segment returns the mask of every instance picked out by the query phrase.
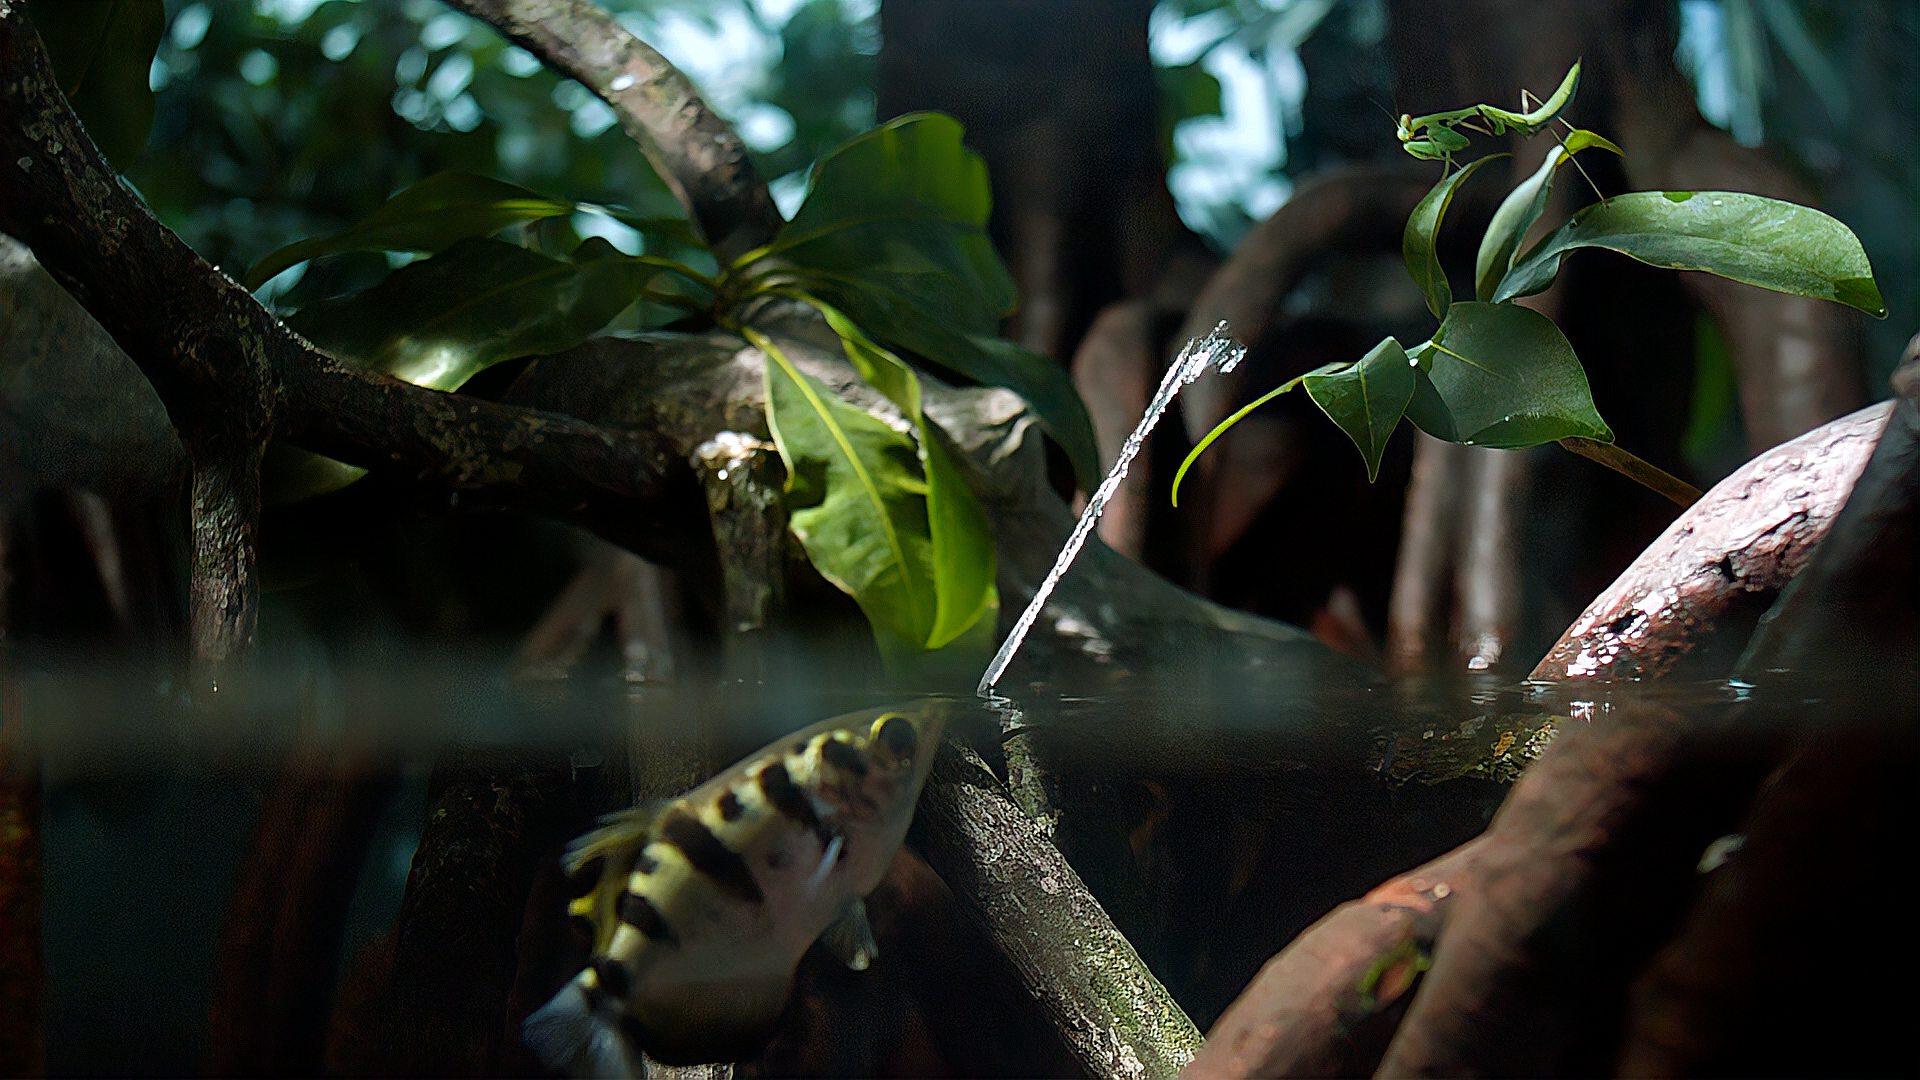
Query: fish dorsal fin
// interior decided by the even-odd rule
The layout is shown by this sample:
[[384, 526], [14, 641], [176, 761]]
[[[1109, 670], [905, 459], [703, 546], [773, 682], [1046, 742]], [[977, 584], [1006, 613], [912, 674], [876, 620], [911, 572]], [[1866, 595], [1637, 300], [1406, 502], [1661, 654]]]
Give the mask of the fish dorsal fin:
[[569, 913], [588, 919], [594, 927], [595, 953], [606, 950], [618, 925], [618, 906], [639, 855], [649, 839], [653, 823], [668, 802], [660, 800], [613, 813], [602, 818], [598, 828], [574, 841], [563, 856], [563, 867], [570, 878], [580, 875], [598, 859], [601, 863], [599, 872], [585, 892], [570, 904]]
[[855, 897], [824, 932], [820, 940], [825, 947], [852, 970], [865, 971], [877, 956], [878, 951], [863, 900]]

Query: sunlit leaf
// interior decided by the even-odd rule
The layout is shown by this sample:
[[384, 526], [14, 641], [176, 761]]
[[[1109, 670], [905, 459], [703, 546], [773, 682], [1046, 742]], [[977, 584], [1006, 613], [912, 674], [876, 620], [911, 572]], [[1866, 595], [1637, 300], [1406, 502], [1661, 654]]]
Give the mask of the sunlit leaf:
[[938, 614], [936, 563], [927, 509], [927, 488], [915, 439], [859, 407], [839, 399], [826, 385], [797, 368], [775, 343], [748, 327], [747, 338], [769, 358], [765, 366], [767, 413], [771, 430], [788, 472], [786, 490], [791, 526], [817, 571], [861, 606], [884, 652], [904, 648], [919, 650], [932, 638]]
[[984, 512], [938, 432], [923, 411], [919, 379], [899, 357], [874, 343], [843, 313], [821, 302], [816, 305], [841, 340], [847, 357], [864, 379], [891, 400], [914, 425], [926, 486], [927, 515], [933, 548], [936, 606], [932, 629], [923, 646], [929, 650], [945, 647], [997, 606], [992, 538]]
[[[453, 390], [484, 369], [504, 360], [565, 350], [584, 341], [643, 295], [664, 270], [621, 255], [602, 240], [588, 240], [571, 260], [553, 259], [510, 244], [482, 238], [462, 241], [442, 253], [401, 268], [376, 285], [357, 294], [309, 306], [288, 319], [290, 325], [341, 360], [433, 389]], [[274, 493], [281, 500], [317, 494], [351, 480], [360, 471], [339, 465], [310, 471], [305, 481]]]
[[1395, 339], [1388, 337], [1354, 364], [1335, 370], [1312, 373], [1304, 377], [1303, 386], [1316, 405], [1351, 438], [1367, 463], [1369, 481], [1375, 481], [1386, 443], [1398, 425], [1414, 391], [1415, 373], [1406, 353]]
[[1525, 237], [1546, 210], [1554, 172], [1581, 151], [1590, 148], [1604, 149], [1618, 155], [1623, 153], [1616, 145], [1591, 131], [1577, 129], [1551, 148], [1541, 166], [1512, 190], [1493, 215], [1483, 236], [1476, 260], [1476, 297], [1481, 300], [1492, 300], [1502, 279], [1510, 268]]
[[1451, 302], [1451, 290], [1437, 253], [1437, 238], [1447, 210], [1459, 187], [1476, 171], [1490, 161], [1507, 156], [1498, 154], [1481, 158], [1443, 177], [1417, 205], [1407, 221], [1403, 235], [1403, 258], [1409, 274], [1421, 289], [1429, 310], [1438, 318], [1442, 316]]
[[1610, 443], [1614, 436], [1595, 409], [1586, 375], [1569, 342], [1554, 323], [1541, 313], [1509, 303], [1464, 302], [1453, 304], [1431, 342], [1415, 351], [1424, 369], [1416, 382], [1405, 414], [1430, 435], [1455, 442], [1508, 449], [1523, 448], [1574, 436]]
[[1066, 450], [1082, 483], [1091, 486], [1096, 476], [1097, 455], [1090, 421], [1062, 364], [997, 339], [999, 323], [1014, 308], [1015, 290], [986, 233], [991, 193], [984, 162], [963, 144], [960, 124], [939, 114], [913, 114], [861, 135], [819, 162], [805, 202], [769, 247], [743, 257], [739, 271], [761, 287], [794, 285], [842, 310], [874, 341], [921, 357], [969, 380], [1009, 388], [1025, 397], [1050, 435]]
[[1586, 207], [1516, 262], [1494, 297], [1501, 300], [1535, 294], [1549, 287], [1568, 252], [1592, 246], [1620, 252], [1646, 264], [1673, 269], [1702, 271], [1771, 290], [1841, 303], [1877, 316], [1885, 316], [1885, 304], [1859, 239], [1843, 223], [1817, 210], [1784, 201], [1735, 192], [1705, 191], [1697, 192], [1634, 192]]
[[465, 239], [488, 236], [511, 225], [573, 214], [577, 206], [569, 201], [547, 197], [522, 187], [488, 177], [442, 171], [398, 193], [360, 222], [331, 236], [313, 238], [282, 247], [260, 260], [247, 274], [247, 288], [254, 289], [290, 267], [318, 257], [352, 251], [437, 252]]
[[163, 0], [30, 0], [29, 13], [48, 54], [57, 82], [94, 142], [109, 161], [123, 170], [144, 148], [154, 115], [154, 99], [148, 77], [166, 22]]

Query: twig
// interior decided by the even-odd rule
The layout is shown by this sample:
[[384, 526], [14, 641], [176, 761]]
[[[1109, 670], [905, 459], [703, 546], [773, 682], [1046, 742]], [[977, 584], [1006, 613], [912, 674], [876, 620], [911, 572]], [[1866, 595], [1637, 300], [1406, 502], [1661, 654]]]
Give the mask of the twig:
[[1578, 437], [1558, 440], [1562, 447], [1578, 455], [1601, 464], [1668, 499], [1684, 509], [1693, 505], [1703, 496], [1700, 490], [1616, 445]]

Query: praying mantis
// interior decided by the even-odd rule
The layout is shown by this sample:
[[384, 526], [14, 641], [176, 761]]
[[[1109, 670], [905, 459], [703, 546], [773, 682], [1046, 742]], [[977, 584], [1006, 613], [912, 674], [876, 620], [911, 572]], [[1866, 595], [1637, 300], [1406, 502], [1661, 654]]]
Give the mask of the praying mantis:
[[[1453, 154], [1469, 147], [1470, 139], [1455, 129], [1461, 127], [1487, 135], [1498, 135], [1510, 130], [1525, 136], [1532, 136], [1553, 122], [1571, 100], [1578, 86], [1581, 64], [1576, 61], [1553, 93], [1529, 112], [1516, 112], [1482, 104], [1415, 117], [1403, 113], [1397, 120], [1397, 136], [1405, 151], [1417, 159], [1443, 161], [1451, 168]], [[1523, 91], [1523, 109], [1531, 95]]]

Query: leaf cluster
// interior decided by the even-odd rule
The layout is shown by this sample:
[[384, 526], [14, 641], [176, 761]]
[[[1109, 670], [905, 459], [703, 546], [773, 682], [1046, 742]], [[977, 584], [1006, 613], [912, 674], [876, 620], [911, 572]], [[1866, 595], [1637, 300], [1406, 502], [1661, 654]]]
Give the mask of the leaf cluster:
[[[1091, 424], [1060, 365], [997, 337], [998, 324], [1016, 303], [1015, 290], [986, 233], [990, 191], [983, 161], [964, 146], [960, 124], [936, 113], [902, 117], [852, 140], [817, 163], [805, 202], [769, 244], [721, 267], [682, 217], [556, 198], [489, 177], [443, 172], [401, 191], [365, 219], [335, 234], [303, 240], [265, 256], [247, 276], [254, 287], [307, 260], [369, 250], [416, 257], [366, 289], [304, 306], [289, 318], [293, 326], [347, 362], [448, 391], [502, 360], [565, 350], [616, 324], [627, 329], [715, 326], [738, 333], [766, 356], [766, 418], [788, 471], [787, 495], [793, 531], [818, 571], [862, 606], [885, 653], [902, 659], [955, 644], [982, 645], [996, 607], [993, 549], [985, 517], [942, 433], [922, 409], [921, 369], [1021, 393], [1085, 476], [1095, 459]], [[901, 413], [900, 428], [840, 396], [798, 365], [758, 323], [772, 299], [808, 305], [834, 330], [853, 369]], [[541, 251], [540, 229], [584, 214], [609, 216], [638, 231], [645, 248], [635, 255], [594, 237], [562, 252]], [[353, 481], [357, 471], [304, 454], [279, 461], [282, 498], [312, 496]]]
[[[1354, 363], [1330, 365], [1284, 383], [1224, 420], [1196, 444], [1176, 476], [1173, 494], [1198, 455], [1252, 410], [1298, 386], [1354, 441], [1374, 479], [1388, 438], [1404, 418], [1436, 439], [1513, 450], [1566, 439], [1610, 445], [1615, 438], [1594, 404], [1583, 364], [1555, 322], [1515, 301], [1548, 289], [1569, 254], [1584, 247], [1611, 250], [1652, 266], [1703, 272], [1779, 292], [1838, 302], [1884, 318], [1884, 303], [1860, 240], [1841, 222], [1815, 209], [1736, 191], [1647, 191], [1600, 198], [1523, 252], [1523, 242], [1545, 214], [1555, 174], [1585, 150], [1624, 153], [1611, 142], [1560, 117], [1579, 85], [1577, 63], [1555, 93], [1531, 112], [1516, 113], [1483, 104], [1399, 121], [1399, 139], [1413, 156], [1444, 161], [1443, 175], [1410, 214], [1403, 235], [1403, 262], [1439, 325], [1430, 338], [1409, 348], [1390, 337]], [[1557, 121], [1564, 129], [1538, 169], [1515, 185], [1488, 222], [1475, 261], [1473, 300], [1457, 300], [1437, 254], [1438, 237], [1455, 193], [1499, 153], [1457, 167], [1452, 156], [1470, 144], [1457, 127], [1530, 137], [1550, 130]], [[1691, 490], [1617, 447], [1598, 457], [1641, 482], [1654, 475], [1664, 493]]]

